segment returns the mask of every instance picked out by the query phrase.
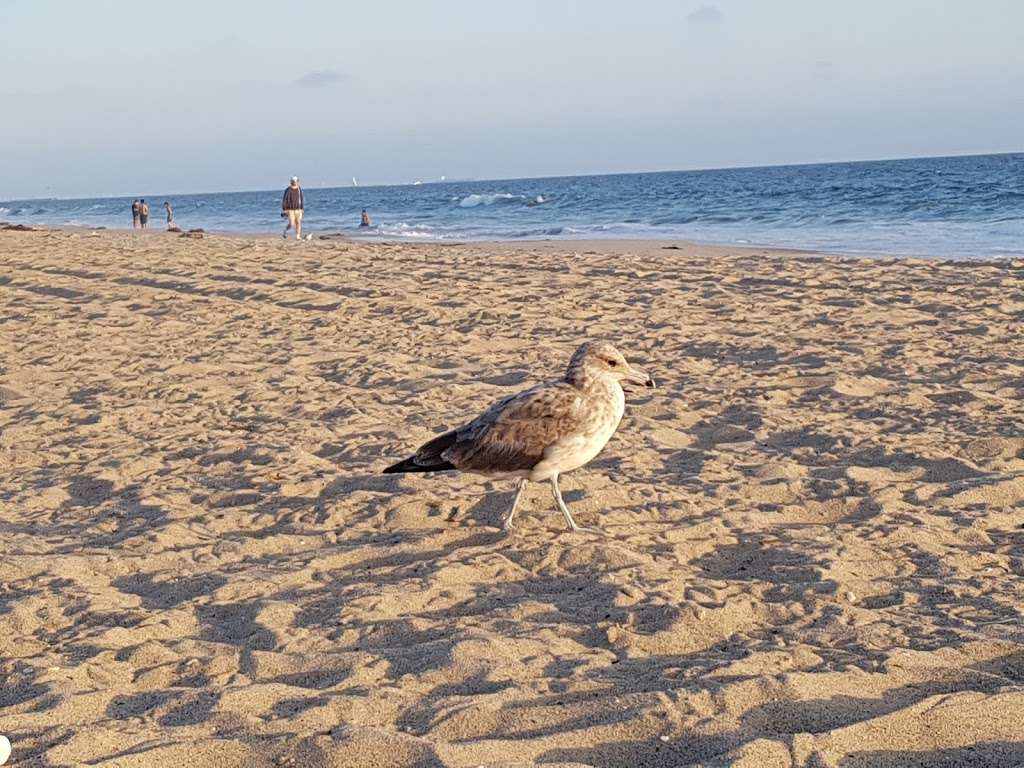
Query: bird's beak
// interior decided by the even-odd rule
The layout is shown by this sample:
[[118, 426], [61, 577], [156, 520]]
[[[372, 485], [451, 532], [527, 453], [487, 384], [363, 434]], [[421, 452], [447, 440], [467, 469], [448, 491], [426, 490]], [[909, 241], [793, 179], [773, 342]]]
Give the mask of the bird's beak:
[[636, 384], [651, 389], [655, 388], [654, 380], [646, 373], [629, 365], [624, 379], [624, 383]]

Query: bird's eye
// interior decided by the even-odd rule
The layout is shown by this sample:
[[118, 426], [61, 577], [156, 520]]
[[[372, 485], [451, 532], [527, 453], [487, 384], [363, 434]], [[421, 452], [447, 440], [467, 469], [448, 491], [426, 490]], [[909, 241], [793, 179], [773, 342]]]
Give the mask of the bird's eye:
[[608, 360], [608, 365], [611, 367], [615, 367], [618, 365], [617, 361], [613, 360]]

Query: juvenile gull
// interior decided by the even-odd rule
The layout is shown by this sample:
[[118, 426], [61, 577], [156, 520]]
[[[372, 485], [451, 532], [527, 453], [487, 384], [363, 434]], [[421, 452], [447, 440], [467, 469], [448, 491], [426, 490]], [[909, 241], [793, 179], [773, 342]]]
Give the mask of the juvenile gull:
[[622, 384], [631, 383], [653, 388], [655, 383], [647, 374], [631, 366], [614, 346], [606, 342], [588, 342], [578, 348], [571, 359], [564, 379], [544, 383], [497, 402], [473, 420], [422, 445], [413, 456], [386, 469], [384, 473], [429, 472], [455, 470], [495, 477], [519, 477], [518, 486], [510, 508], [503, 520], [503, 527], [510, 530], [522, 491], [527, 481], [539, 482], [550, 481], [554, 499], [572, 531], [580, 530], [562, 498], [558, 483], [559, 475], [581, 467], [597, 456], [617, 429], [624, 412], [625, 400]]

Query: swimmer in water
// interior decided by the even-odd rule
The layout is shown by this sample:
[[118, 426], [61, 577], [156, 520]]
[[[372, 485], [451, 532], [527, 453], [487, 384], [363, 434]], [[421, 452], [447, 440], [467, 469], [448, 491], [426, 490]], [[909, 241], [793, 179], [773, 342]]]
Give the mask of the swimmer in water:
[[362, 228], [371, 226], [371, 222], [366, 210], [363, 208], [361, 215], [361, 222], [359, 226]]

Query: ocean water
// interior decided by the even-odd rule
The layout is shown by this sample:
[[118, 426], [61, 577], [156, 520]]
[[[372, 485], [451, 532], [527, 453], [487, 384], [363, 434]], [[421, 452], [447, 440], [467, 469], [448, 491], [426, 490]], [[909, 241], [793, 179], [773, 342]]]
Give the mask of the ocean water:
[[[1024, 255], [1024, 154], [993, 155], [715, 170], [306, 189], [305, 231], [346, 233], [360, 236], [416, 240], [473, 240], [539, 238], [675, 238], [707, 243], [784, 246], [840, 253], [972, 258]], [[151, 227], [163, 228], [162, 201], [171, 200], [179, 227], [234, 232], [275, 232], [283, 228], [279, 213], [281, 190], [215, 194], [163, 194], [138, 190], [152, 204]], [[0, 221], [55, 225], [131, 227], [130, 198], [61, 199], [0, 202]], [[374, 225], [368, 232], [357, 227], [361, 209], [368, 210]]]

